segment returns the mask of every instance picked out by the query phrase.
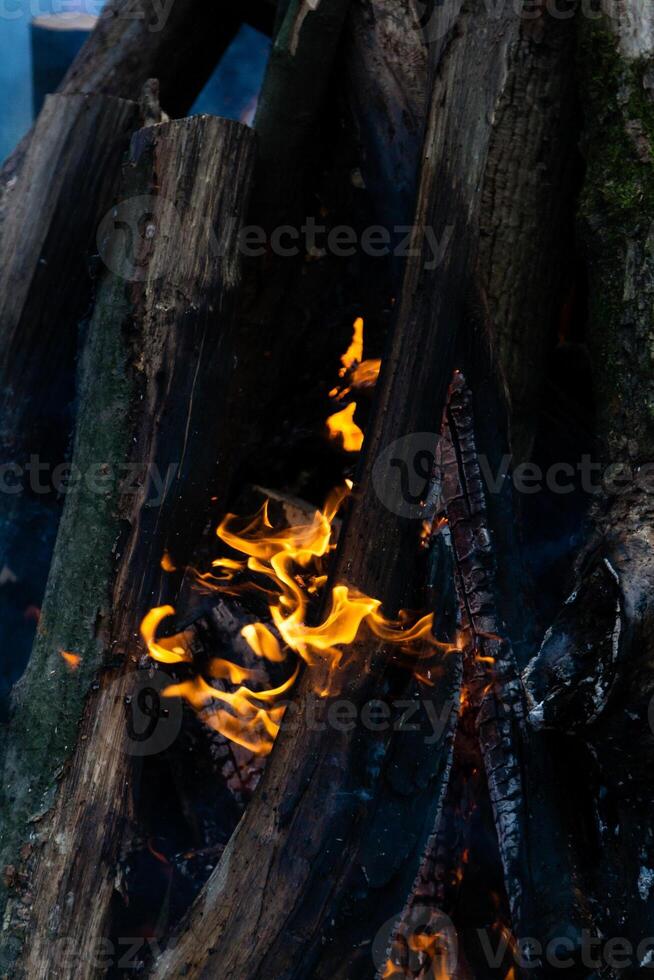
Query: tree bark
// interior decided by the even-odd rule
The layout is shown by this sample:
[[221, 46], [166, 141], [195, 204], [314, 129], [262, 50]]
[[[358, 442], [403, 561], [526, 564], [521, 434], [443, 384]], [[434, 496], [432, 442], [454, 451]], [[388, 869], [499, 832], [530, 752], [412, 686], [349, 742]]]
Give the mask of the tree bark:
[[[93, 289], [88, 256], [94, 251], [96, 226], [114, 200], [121, 158], [139, 121], [137, 104], [108, 96], [58, 95], [48, 98], [13, 191], [12, 205], [0, 238], [0, 419], [0, 449], [3, 465], [3, 492], [0, 496], [0, 568], [9, 568], [24, 590], [25, 604], [41, 605], [60, 508], [52, 483], [66, 460], [73, 411], [75, 358], [79, 323], [87, 313]], [[0, 648], [13, 651], [12, 680], [17, 678], [28, 654], [11, 634], [10, 618], [4, 615], [0, 632]]]
[[[188, 932], [156, 964], [153, 976], [234, 977], [245, 980], [263, 975], [298, 977], [368, 976], [372, 971], [367, 944], [387, 918], [399, 915], [439, 811], [449, 751], [447, 735], [430, 752], [397, 733], [373, 736], [359, 727], [349, 736], [313, 731], [305, 720], [292, 732], [282, 729], [260, 788], [207, 887], [190, 912]], [[448, 11], [436, 9], [437, 39], [431, 47], [433, 82], [414, 237], [415, 255], [408, 261], [392, 341], [380, 378], [374, 424], [364, 446], [360, 480], [339, 545], [333, 579], [382, 599], [388, 611], [413, 600], [420, 511], [408, 515], [388, 461], [397, 440], [415, 433], [437, 433], [454, 362], [457, 337], [475, 317], [475, 277], [483, 183], [496, 112], [503, 99], [519, 41], [519, 16], [512, 11], [493, 18], [481, 4], [461, 11], [454, 25], [441, 23]], [[342, 689], [359, 709], [371, 697], [407, 689], [386, 673], [377, 643], [358, 646], [353, 667], [342, 676]], [[456, 676], [451, 675], [431, 698], [456, 712]], [[446, 247], [434, 269], [423, 235], [427, 226]], [[312, 678], [304, 677], [298, 695], [301, 720], [314, 699]], [[197, 944], [198, 933], [213, 937], [210, 951]], [[403, 831], [400, 844], [394, 829], [400, 811]], [[446, 658], [444, 669], [454, 669], [456, 658]]]
[[[399, 4], [386, 0], [358, 0], [352, 4], [348, 20], [344, 58], [347, 74], [347, 94], [357, 129], [361, 152], [363, 177], [374, 204], [376, 216], [384, 226], [392, 230], [399, 226], [407, 226], [413, 217], [419, 177], [419, 166], [427, 109], [427, 50], [413, 0]], [[396, 271], [401, 282], [402, 262], [396, 262]], [[406, 233], [398, 232], [399, 239]]]
[[[66, 500], [36, 644], [28, 668], [15, 693], [11, 731], [4, 758], [4, 862], [16, 856], [31, 815], [38, 818], [36, 840], [17, 888], [13, 888], [5, 921], [30, 920], [21, 970], [29, 977], [69, 977], [61, 943], [67, 943], [78, 957], [75, 976], [95, 976], [98, 937], [106, 937], [110, 900], [121, 883], [115, 879], [117, 857], [129, 823], [133, 780], [141, 748], [130, 739], [125, 712], [138, 681], [133, 668], [141, 653], [137, 628], [146, 610], [174, 592], [177, 576], [165, 576], [159, 564], [165, 548], [187, 561], [202, 529], [215, 472], [215, 447], [221, 438], [222, 418], [214, 409], [223, 371], [223, 343], [233, 311], [239, 276], [238, 233], [246, 208], [254, 156], [252, 132], [239, 124], [204, 116], [142, 129], [133, 138], [106, 257], [110, 270], [102, 281], [83, 358], [74, 459], [84, 481]], [[61, 658], [61, 650], [82, 658], [73, 674]]]
[[650, 934], [654, 903], [653, 889], [654, 843], [650, 827], [654, 790], [652, 763], [654, 748], [651, 703], [654, 687], [652, 668], [654, 567], [652, 563], [652, 465], [654, 447], [652, 358], [654, 278], [651, 244], [654, 225], [654, 103], [651, 80], [654, 63], [654, 32], [650, 9], [631, 0], [603, 15], [597, 10], [581, 23], [580, 72], [585, 129], [582, 147], [588, 168], [580, 204], [580, 231], [585, 246], [589, 283], [589, 344], [594, 369], [599, 457], [603, 469], [586, 543], [578, 559], [576, 586], [525, 675], [534, 727], [563, 731], [587, 760], [583, 787], [589, 806], [584, 827], [575, 829], [584, 887], [591, 898], [596, 922], [605, 937], [623, 937], [636, 947]]

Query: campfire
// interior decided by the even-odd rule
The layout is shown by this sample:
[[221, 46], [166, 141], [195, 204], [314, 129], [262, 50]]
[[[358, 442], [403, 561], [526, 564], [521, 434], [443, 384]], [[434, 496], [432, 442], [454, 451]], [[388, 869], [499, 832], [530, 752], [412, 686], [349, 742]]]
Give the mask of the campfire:
[[[0, 692], [2, 696], [0, 827], [0, 976], [44, 980], [208, 980], [533, 980], [638, 977], [654, 964], [654, 780], [652, 404], [654, 30], [638, 0], [575, 10], [394, 0], [109, 0], [98, 18], [43, 16], [32, 26], [36, 117], [0, 174]], [[63, 57], [56, 80], [43, 60]]]

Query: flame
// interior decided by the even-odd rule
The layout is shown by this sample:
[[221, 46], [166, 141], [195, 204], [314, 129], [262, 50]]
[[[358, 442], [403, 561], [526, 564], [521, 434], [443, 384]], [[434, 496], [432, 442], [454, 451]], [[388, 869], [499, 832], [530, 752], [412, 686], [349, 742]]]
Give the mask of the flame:
[[349, 370], [362, 361], [363, 357], [363, 342], [364, 320], [362, 317], [357, 317], [354, 322], [353, 327], [353, 336], [350, 345], [341, 357], [341, 367], [339, 375], [344, 378]]
[[60, 651], [60, 655], [66, 663], [71, 670], [77, 670], [81, 662], [81, 656], [77, 654], [70, 652], [62, 650]]
[[169, 554], [166, 550], [165, 550], [161, 560], [161, 567], [165, 572], [170, 573], [176, 571], [176, 567]]
[[[364, 626], [386, 644], [395, 644], [419, 657], [434, 655], [434, 648], [451, 649], [434, 640], [432, 614], [416, 619], [402, 612], [396, 620], [386, 618], [380, 611], [381, 602], [340, 583], [334, 585], [324, 605], [326, 612], [319, 622], [310, 622], [309, 605], [328, 583], [325, 562], [335, 545], [333, 541], [333, 521], [353, 486], [350, 482], [330, 493], [324, 507], [294, 526], [277, 527], [272, 524], [267, 500], [254, 517], [245, 521], [229, 513], [217, 528], [218, 539], [238, 553], [238, 559], [224, 558], [213, 561], [213, 566], [266, 578], [272, 587], [266, 591], [271, 625], [260, 622], [248, 623], [240, 633], [256, 657], [280, 665], [294, 654], [297, 658], [290, 677], [276, 689], [257, 691], [242, 684], [253, 680], [254, 672], [224, 659], [214, 659], [204, 671], [215, 681], [240, 686], [233, 691], [219, 689], [201, 675], [173, 684], [164, 691], [166, 697], [183, 697], [212, 729], [258, 755], [270, 753], [286, 707], [278, 701], [293, 686], [302, 662], [315, 671], [315, 691], [324, 697], [336, 690], [337, 672], [349, 647], [358, 639]], [[190, 638], [184, 632], [162, 640], [155, 637], [161, 622], [175, 613], [172, 605], [153, 608], [144, 618], [140, 630], [151, 657], [167, 664], [192, 663]], [[230, 594], [234, 587], [218, 582], [212, 587]]]
[[333, 414], [327, 418], [326, 423], [330, 438], [336, 441], [340, 440], [342, 448], [347, 452], [359, 452], [363, 444], [363, 432], [354, 421], [353, 417], [356, 409], [356, 403], [352, 402], [340, 411]]
[[[357, 317], [353, 325], [353, 336], [349, 346], [342, 356], [339, 377], [344, 380], [343, 385], [334, 387], [328, 394], [339, 403], [354, 389], [375, 386], [381, 367], [381, 359], [363, 360], [363, 342], [364, 321], [362, 317]], [[354, 420], [354, 414], [356, 410], [356, 402], [351, 401], [342, 409], [329, 416], [326, 421], [329, 438], [340, 443], [342, 449], [347, 452], [359, 452], [363, 443], [363, 433]]]
[[164, 697], [184, 697], [197, 711], [203, 711], [213, 701], [221, 701], [235, 712], [220, 709], [213, 709], [201, 715], [205, 723], [225, 737], [258, 755], [267, 755], [271, 751], [285, 711], [285, 704], [262, 709], [256, 702], [273, 702], [292, 687], [299, 671], [299, 664], [290, 678], [276, 689], [257, 692], [241, 686], [234, 692], [221, 691], [209, 684], [201, 677], [170, 686], [162, 692]]
[[166, 605], [160, 607], [156, 607], [149, 611], [142, 621], [140, 629], [142, 637], [151, 657], [157, 661], [169, 664], [192, 660], [188, 647], [186, 634], [177, 634], [171, 637], [158, 640], [155, 639], [157, 629], [162, 620], [175, 614], [174, 607]]

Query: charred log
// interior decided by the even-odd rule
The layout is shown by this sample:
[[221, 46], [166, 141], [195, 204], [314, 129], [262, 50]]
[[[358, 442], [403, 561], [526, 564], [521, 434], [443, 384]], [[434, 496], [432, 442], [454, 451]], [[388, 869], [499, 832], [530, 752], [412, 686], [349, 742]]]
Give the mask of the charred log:
[[[155, 977], [186, 970], [188, 976], [236, 975], [251, 978], [265, 970], [275, 975], [328, 977], [365, 974], [371, 967], [365, 945], [388, 917], [398, 916], [418, 868], [440, 804], [449, 745], [445, 735], [426, 757], [425, 749], [386, 734], [380, 741], [359, 730], [347, 737], [314, 732], [301, 725], [294, 733], [282, 731], [261, 785], [216, 872], [190, 914], [189, 931], [155, 966]], [[417, 253], [408, 263], [391, 346], [383, 368], [373, 427], [364, 449], [361, 478], [340, 543], [333, 578], [383, 599], [389, 610], [411, 602], [411, 581], [418, 543], [416, 521], [406, 517], [406, 502], [374, 463], [399, 439], [412, 433], [437, 431], [452, 371], [457, 333], [471, 317], [481, 200], [480, 190], [490, 144], [495, 107], [502, 98], [519, 31], [519, 16], [507, 12], [494, 19], [480, 7], [461, 12], [452, 30], [444, 29], [434, 46], [435, 70], [414, 241]], [[355, 670], [343, 673], [343, 688], [356, 706], [390, 689], [378, 646], [371, 644], [361, 648]], [[428, 260], [421, 231], [428, 226], [448, 245], [436, 270]], [[378, 846], [371, 866], [373, 842], [386, 841], [400, 811], [412, 833], [400, 846]], [[197, 948], [192, 934], [199, 921], [217, 940], [210, 953]], [[298, 695], [300, 708], [314, 699], [311, 679], [304, 678]], [[452, 685], [451, 675], [433, 695], [442, 709]], [[412, 758], [412, 774], [398, 779], [402, 759]], [[425, 770], [419, 778], [413, 764], [419, 757]], [[253, 951], [247, 939], [256, 932], [260, 940]], [[364, 773], [366, 798], [356, 791]], [[264, 901], [268, 888], [275, 893], [275, 903]], [[370, 770], [372, 756], [385, 762]], [[463, 127], [469, 135], [465, 143], [458, 138]], [[320, 872], [328, 861], [329, 880]], [[309, 835], [294, 833], [301, 825]], [[261, 896], [253, 908], [251, 895]]]

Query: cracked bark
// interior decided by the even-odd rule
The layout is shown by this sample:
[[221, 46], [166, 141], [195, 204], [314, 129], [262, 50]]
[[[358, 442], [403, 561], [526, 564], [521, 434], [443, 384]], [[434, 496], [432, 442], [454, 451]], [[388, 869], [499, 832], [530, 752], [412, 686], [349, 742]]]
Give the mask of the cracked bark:
[[[224, 365], [222, 343], [233, 310], [240, 272], [236, 240], [246, 207], [253, 164], [253, 135], [242, 125], [210, 117], [197, 117], [140, 130], [133, 138], [121, 188], [124, 200], [149, 195], [149, 205], [128, 215], [119, 232], [111, 229], [108, 262], [88, 332], [80, 378], [80, 411], [73, 456], [81, 474], [98, 473], [67, 496], [37, 637], [28, 668], [14, 692], [11, 727], [3, 749], [3, 862], [18, 865], [19, 873], [10, 883], [3, 933], [3, 957], [10, 962], [23, 940], [26, 948], [14, 975], [64, 978], [69, 970], [62, 952], [65, 942], [78, 954], [77, 977], [98, 976], [97, 939], [107, 935], [110, 902], [117, 888], [116, 861], [128, 829], [138, 765], [127, 734], [126, 711], [136, 680], [133, 666], [141, 654], [137, 628], [143, 613], [175, 591], [175, 580], [167, 584], [159, 563], [164, 549], [188, 558], [203, 528], [207, 489], [215, 481], [214, 456], [204, 450], [221, 439], [221, 416], [212, 410]], [[73, 675], [60, 655], [63, 649], [82, 657]], [[158, 505], [152, 496], [157, 473], [165, 478]], [[142, 237], [141, 223], [147, 213], [156, 235]], [[17, 855], [27, 833], [30, 847]]]
[[587, 752], [588, 766], [583, 786], [590, 805], [585, 849], [580, 841], [585, 890], [591, 898], [597, 924], [606, 936], [624, 936], [636, 946], [650, 933], [654, 907], [650, 871], [654, 866], [654, 841], [649, 823], [654, 796], [651, 761], [654, 749], [650, 705], [654, 689], [651, 661], [653, 638], [652, 596], [653, 592], [651, 475], [654, 446], [652, 360], [654, 281], [651, 243], [654, 226], [654, 109], [651, 83], [654, 47], [650, 10], [629, 0], [610, 17], [598, 16], [581, 24], [580, 62], [585, 128], [582, 148], [588, 168], [580, 206], [580, 224], [589, 274], [589, 341], [598, 396], [597, 426], [605, 478], [592, 512], [588, 540], [577, 562], [577, 584], [524, 676], [532, 702], [531, 719], [535, 726], [565, 732]]

